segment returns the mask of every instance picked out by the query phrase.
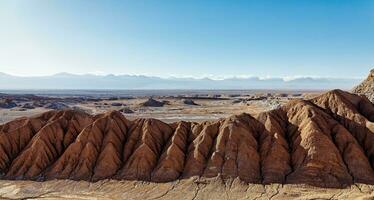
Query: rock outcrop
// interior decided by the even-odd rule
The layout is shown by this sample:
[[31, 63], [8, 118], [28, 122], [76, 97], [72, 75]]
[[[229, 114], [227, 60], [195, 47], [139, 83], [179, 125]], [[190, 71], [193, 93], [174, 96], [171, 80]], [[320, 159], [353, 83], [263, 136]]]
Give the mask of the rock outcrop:
[[63, 103], [59, 102], [52, 102], [50, 103], [46, 103], [48, 104], [44, 105], [44, 108], [56, 110], [61, 110], [69, 108], [69, 106]]
[[353, 93], [365, 95], [370, 101], [374, 103], [374, 69], [372, 69], [369, 75], [366, 80], [365, 80], [353, 89]]
[[343, 187], [357, 183], [374, 184], [374, 106], [367, 98], [339, 90], [334, 90], [310, 100], [294, 100], [277, 109], [262, 113], [255, 117], [244, 113], [216, 121], [209, 121], [200, 123], [180, 121], [170, 124], [154, 119], [138, 119], [130, 121], [117, 111], [92, 116], [88, 114], [71, 110], [51, 111], [29, 118], [22, 118], [0, 125], [0, 179], [48, 180], [53, 179], [65, 179], [95, 181], [106, 179], [135, 180], [158, 182], [168, 182], [192, 177], [209, 178], [217, 178], [223, 180], [239, 179], [244, 182], [268, 184], [272, 183], [291, 184], [306, 184], [323, 187]]
[[149, 98], [148, 100], [140, 104], [141, 106], [148, 107], [163, 107], [165, 104], [166, 103], [162, 101], [158, 101], [152, 98]]
[[0, 99], [0, 110], [1, 108], [8, 109], [13, 108], [17, 106], [17, 104], [10, 99]]
[[125, 114], [130, 114], [134, 113], [134, 111], [127, 107], [120, 109], [119, 111]]
[[192, 99], [183, 99], [182, 102], [183, 104], [196, 106], [200, 104], [195, 103]]

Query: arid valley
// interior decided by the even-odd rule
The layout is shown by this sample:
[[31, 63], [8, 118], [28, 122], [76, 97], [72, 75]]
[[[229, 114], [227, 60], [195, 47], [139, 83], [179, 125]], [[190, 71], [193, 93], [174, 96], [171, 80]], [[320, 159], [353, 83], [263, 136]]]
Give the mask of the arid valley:
[[[117, 97], [110, 96], [44, 95], [16, 94], [2, 94], [0, 136], [0, 197], [9, 199], [169, 199], [372, 199], [374, 194], [373, 148], [374, 106], [366, 96], [339, 90], [326, 91], [275, 91], [253, 93], [241, 91], [212, 91], [195, 94], [188, 93], [163, 96], [153, 95]], [[364, 84], [370, 85], [373, 77], [371, 72]]]

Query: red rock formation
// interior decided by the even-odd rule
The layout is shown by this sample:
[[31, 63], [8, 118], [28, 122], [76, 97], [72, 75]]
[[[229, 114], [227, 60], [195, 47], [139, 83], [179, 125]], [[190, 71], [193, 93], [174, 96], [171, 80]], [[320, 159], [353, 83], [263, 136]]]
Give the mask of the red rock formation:
[[94, 181], [111, 178], [122, 180], [138, 180], [160, 182], [166, 182], [195, 176], [209, 178], [218, 177], [224, 180], [238, 178], [245, 182], [266, 184], [273, 183], [302, 183], [325, 187], [342, 187], [355, 183], [374, 184], [374, 105], [366, 98], [338, 90], [334, 90], [309, 101], [295, 100], [278, 109], [262, 113], [255, 118], [247, 114], [236, 115], [216, 121], [199, 123], [181, 122], [167, 124], [155, 119], [138, 119], [130, 122], [119, 112], [114, 111], [94, 116], [74, 111], [51, 111], [35, 117], [18, 119], [0, 126], [0, 178], [5, 179], [29, 179], [33, 180], [56, 179], [68, 179]]
[[288, 126], [288, 122], [286, 114], [283, 110], [279, 109], [268, 112], [261, 113], [258, 117], [259, 122], [263, 124], [264, 129], [261, 135], [262, 141], [260, 149], [261, 163], [261, 168], [263, 179], [263, 184], [276, 183], [284, 183], [288, 174], [292, 172], [291, 161], [291, 156], [290, 154], [291, 150], [289, 146], [287, 130]]
[[161, 156], [156, 167], [153, 171], [152, 177], [152, 181], [159, 182], [164, 182], [176, 180], [180, 176], [184, 169], [185, 164], [186, 154], [185, 153], [190, 142], [188, 137], [190, 133], [191, 129], [191, 123], [183, 122], [175, 124], [176, 128], [172, 137], [169, 141], [165, 148], [165, 150]]

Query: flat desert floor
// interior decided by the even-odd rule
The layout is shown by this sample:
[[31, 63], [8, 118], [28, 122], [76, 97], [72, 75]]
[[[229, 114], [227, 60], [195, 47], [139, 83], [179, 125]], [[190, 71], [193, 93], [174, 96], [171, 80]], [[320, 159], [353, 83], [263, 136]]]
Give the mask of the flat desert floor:
[[[128, 119], [143, 118], [155, 118], [163, 121], [169, 123], [177, 121], [193, 121], [198, 122], [210, 120], [214, 120], [245, 112], [255, 116], [258, 113], [276, 108], [286, 103], [291, 99], [300, 98], [306, 99], [317, 95], [321, 93], [320, 91], [310, 92], [297, 91], [292, 92], [286, 91], [269, 92], [265, 91], [259, 92], [250, 92], [237, 94], [229, 91], [221, 93], [217, 92], [203, 93], [196, 94], [187, 92], [182, 94], [176, 95], [172, 93], [169, 95], [163, 95], [119, 97], [92, 97], [92, 93], [89, 99], [85, 96], [74, 97], [58, 96], [59, 97], [47, 95], [33, 97], [23, 94], [11, 94], [8, 96], [2, 97], [0, 92], [0, 100], [5, 98], [14, 99], [13, 102], [17, 104], [17, 107], [9, 108], [0, 108], [0, 124], [4, 123], [19, 117], [30, 116], [50, 110], [51, 104], [55, 107], [61, 106], [61, 104], [67, 108], [79, 109], [91, 114], [97, 114], [106, 112], [109, 110], [127, 110], [123, 113]], [[146, 106], [142, 104], [150, 98], [158, 102], [162, 102], [163, 106]], [[30, 105], [37, 105], [32, 108], [23, 108], [25, 104]], [[186, 103], [185, 100], [193, 101], [194, 105]]]

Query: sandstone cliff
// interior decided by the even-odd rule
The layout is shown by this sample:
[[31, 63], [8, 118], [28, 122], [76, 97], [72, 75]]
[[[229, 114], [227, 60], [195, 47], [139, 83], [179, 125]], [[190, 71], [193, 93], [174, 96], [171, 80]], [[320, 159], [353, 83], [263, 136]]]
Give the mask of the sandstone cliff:
[[199, 123], [183, 122], [168, 124], [155, 119], [139, 119], [132, 121], [128, 120], [119, 112], [115, 111], [93, 116], [75, 111], [51, 111], [38, 116], [19, 119], [0, 125], [0, 179], [19, 179], [36, 180], [65, 179], [96, 181], [105, 179], [134, 180], [157, 182], [166, 182], [193, 177], [216, 178], [223, 180], [238, 179], [250, 183], [308, 184], [323, 187], [342, 187], [357, 183], [374, 184], [374, 106], [367, 98], [338, 90], [334, 90], [309, 101], [295, 100], [278, 109], [262, 113], [256, 117], [245, 114], [237, 115], [216, 121]]

